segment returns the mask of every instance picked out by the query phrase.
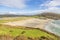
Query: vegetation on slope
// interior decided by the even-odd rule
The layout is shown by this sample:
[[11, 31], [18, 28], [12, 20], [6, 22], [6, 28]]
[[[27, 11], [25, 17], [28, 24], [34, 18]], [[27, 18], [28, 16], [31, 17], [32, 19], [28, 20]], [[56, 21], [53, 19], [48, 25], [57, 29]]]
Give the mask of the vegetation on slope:
[[14, 27], [13, 25], [13, 27], [6, 25], [0, 25], [0, 35], [5, 35], [12, 36], [14, 38], [20, 35], [23, 35], [27, 37], [35, 38], [39, 38], [43, 36], [44, 37], [50, 38], [54, 40], [58, 40], [58, 37], [55, 36], [51, 34], [49, 34], [43, 31], [36, 29], [31, 28], [19, 27]]
[[54, 19], [55, 20], [60, 19], [60, 14], [53, 13], [49, 12], [47, 12], [43, 13], [34, 15], [38, 17], [36, 18], [41, 18], [41, 17], [50, 19]]

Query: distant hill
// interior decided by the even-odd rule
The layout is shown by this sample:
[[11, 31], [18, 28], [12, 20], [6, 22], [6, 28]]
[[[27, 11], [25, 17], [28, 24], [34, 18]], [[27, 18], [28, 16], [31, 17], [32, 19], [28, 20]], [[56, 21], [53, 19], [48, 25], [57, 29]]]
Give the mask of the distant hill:
[[25, 16], [29, 16], [27, 15], [23, 15], [11, 14], [0, 14], [0, 17], [18, 17]]
[[46, 13], [37, 14], [36, 16], [42, 17], [41, 16], [46, 18], [53, 19], [60, 19], [60, 14], [48, 12], [44, 12]]
[[60, 14], [49, 12], [46, 12], [42, 13], [34, 15], [23, 15], [11, 14], [6, 13], [8, 14], [3, 14], [1, 15], [0, 13], [0, 17], [21, 17], [25, 16], [30, 17], [28, 16], [36, 17], [40, 18], [41, 17], [52, 19], [56, 19], [54, 20], [60, 19]]

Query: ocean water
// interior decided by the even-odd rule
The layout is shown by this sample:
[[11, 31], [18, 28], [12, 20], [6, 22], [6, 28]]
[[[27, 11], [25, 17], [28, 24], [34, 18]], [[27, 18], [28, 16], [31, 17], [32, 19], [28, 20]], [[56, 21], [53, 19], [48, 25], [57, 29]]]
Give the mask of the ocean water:
[[51, 22], [60, 26], [60, 20], [55, 20], [53, 21]]
[[55, 34], [56, 35], [60, 36], [60, 20], [53, 20], [55, 21], [48, 22], [46, 25], [45, 30], [49, 31], [50, 32]]

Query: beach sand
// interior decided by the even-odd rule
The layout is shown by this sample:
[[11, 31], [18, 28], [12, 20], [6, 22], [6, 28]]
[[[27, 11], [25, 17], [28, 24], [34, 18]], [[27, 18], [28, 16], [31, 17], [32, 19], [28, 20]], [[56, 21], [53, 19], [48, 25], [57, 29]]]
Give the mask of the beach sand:
[[49, 22], [50, 21], [52, 20], [50, 19], [41, 19], [35, 18], [32, 18], [28, 19], [19, 21], [11, 22], [3, 23], [4, 25], [17, 26], [23, 26], [28, 27], [37, 28], [44, 29], [45, 28], [45, 24]]

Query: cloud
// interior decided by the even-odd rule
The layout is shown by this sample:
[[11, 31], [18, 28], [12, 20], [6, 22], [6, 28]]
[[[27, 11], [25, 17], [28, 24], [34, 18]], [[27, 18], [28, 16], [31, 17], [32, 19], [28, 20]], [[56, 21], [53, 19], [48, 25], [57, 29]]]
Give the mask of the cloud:
[[49, 12], [60, 13], [60, 8], [56, 7], [51, 7], [49, 8], [44, 10], [45, 12]]
[[[30, 11], [27, 10], [26, 12], [25, 10], [23, 11], [19, 11], [19, 12], [24, 14], [25, 13], [31, 13], [32, 14], [45, 12], [53, 12], [60, 13], [60, 7], [56, 7], [59, 6], [60, 6], [60, 0], [49, 0], [45, 2], [44, 3], [39, 5], [41, 9], [42, 6], [47, 8], [38, 10]], [[13, 7], [23, 9], [28, 6], [26, 4], [27, 1], [32, 1], [30, 0], [0, 0], [0, 5], [4, 5], [10, 7], [11, 7], [15, 8]], [[18, 12], [18, 11], [17, 10], [17, 12]]]
[[43, 4], [39, 5], [41, 6], [52, 7], [60, 6], [60, 0], [51, 0], [53, 1], [48, 1]]
[[60, 14], [60, 8], [54, 7], [50, 7], [50, 8], [43, 10], [36, 10], [29, 13], [34, 13], [34, 14], [46, 12], [51, 12], [55, 13]]
[[56, 6], [60, 6], [60, 1], [59, 0], [55, 1], [57, 0], [54, 0], [52, 1], [45, 6], [53, 7]]
[[[56, 7], [59, 6], [60, 6], [60, 0], [50, 0], [52, 1], [48, 1], [43, 4], [40, 5], [41, 8], [42, 6], [47, 8], [42, 11], [44, 12], [51, 12], [60, 13], [60, 7]], [[40, 9], [40, 11], [41, 11], [41, 10]]]
[[20, 8], [21, 9], [26, 7], [26, 6], [25, 2], [28, 0], [0, 0], [0, 5], [4, 5], [9, 7], [13, 7]]
[[32, 11], [37, 13], [39, 12], [40, 13], [46, 12], [50, 12], [59, 13], [60, 15], [60, 7], [56, 7], [59, 6], [60, 6], [60, 0], [51, 0], [53, 1], [48, 1], [40, 5], [40, 9], [42, 7], [48, 7], [45, 9], [38, 10]]

